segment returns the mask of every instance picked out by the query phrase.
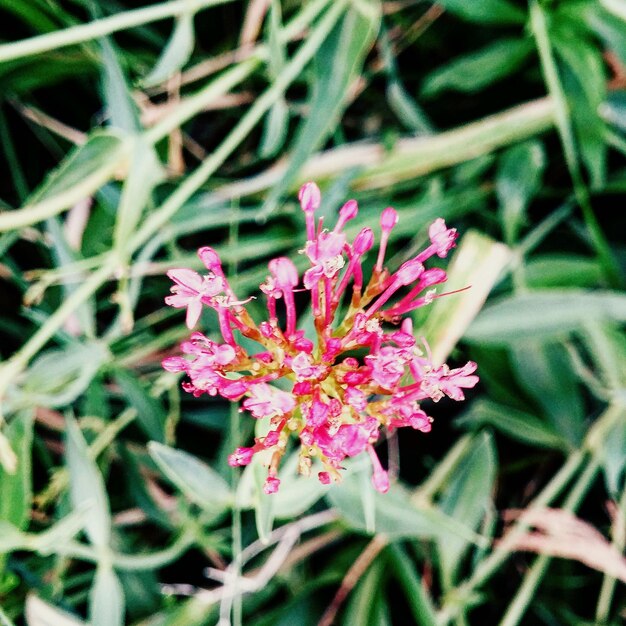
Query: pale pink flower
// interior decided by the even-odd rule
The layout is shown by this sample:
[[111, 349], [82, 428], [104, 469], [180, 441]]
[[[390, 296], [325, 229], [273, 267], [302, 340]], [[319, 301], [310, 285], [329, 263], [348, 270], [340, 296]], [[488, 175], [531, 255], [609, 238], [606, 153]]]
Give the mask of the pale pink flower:
[[255, 418], [283, 416], [293, 410], [296, 406], [296, 402], [292, 395], [282, 391], [265, 383], [257, 383], [249, 386], [247, 390], [249, 396], [243, 401], [243, 407], [250, 411]]

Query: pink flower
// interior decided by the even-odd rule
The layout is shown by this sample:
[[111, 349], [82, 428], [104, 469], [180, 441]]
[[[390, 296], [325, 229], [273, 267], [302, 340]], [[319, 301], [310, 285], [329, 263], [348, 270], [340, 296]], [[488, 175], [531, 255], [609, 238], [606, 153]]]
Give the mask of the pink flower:
[[165, 303], [178, 309], [187, 307], [186, 324], [189, 329], [193, 328], [200, 317], [203, 299], [215, 296], [222, 292], [224, 287], [222, 279], [214, 274], [202, 276], [192, 270], [184, 269], [171, 269], [166, 274], [176, 283], [171, 289], [172, 295], [165, 298]]
[[[438, 218], [429, 228], [430, 245], [392, 272], [385, 267], [386, 249], [400, 215], [390, 206], [381, 213], [378, 254], [370, 278], [364, 277], [364, 259], [373, 247], [375, 236], [373, 229], [363, 227], [351, 241], [343, 229], [359, 212], [355, 199], [343, 204], [333, 229], [325, 229], [314, 215], [322, 200], [319, 188], [312, 182], [301, 187], [299, 198], [306, 220], [306, 242], [303, 251], [310, 265], [301, 278], [294, 263], [285, 256], [269, 261], [269, 274], [260, 287], [267, 309], [267, 318], [257, 323], [227, 281], [218, 253], [206, 246], [197, 251], [209, 274], [201, 275], [191, 270], [177, 269], [167, 272], [174, 284], [165, 302], [174, 307], [187, 309], [186, 323], [191, 329], [198, 321], [203, 305], [214, 309], [223, 343], [217, 343], [197, 331], [181, 344], [182, 356], [171, 356], [163, 360], [165, 370], [186, 375], [182, 388], [196, 396], [207, 394], [239, 402], [255, 419], [267, 418], [270, 423], [266, 436], [255, 438], [252, 447], [238, 447], [227, 459], [231, 466], [247, 466], [258, 452], [268, 451], [269, 467], [263, 490], [268, 495], [279, 490], [279, 466], [291, 435], [300, 439], [299, 471], [309, 475], [314, 461], [322, 465], [317, 477], [323, 485], [338, 481], [346, 458], [368, 453], [372, 469], [372, 485], [383, 494], [389, 489], [389, 477], [373, 448], [383, 432], [408, 427], [427, 434], [433, 425], [421, 403], [445, 398], [464, 400], [464, 391], [478, 382], [473, 361], [452, 370], [446, 365], [433, 366], [425, 339], [426, 356], [417, 346], [410, 317], [401, 316], [438, 298], [433, 288], [448, 279], [444, 269], [424, 267], [432, 256], [445, 257], [455, 243], [457, 233]], [[297, 324], [302, 292], [309, 293], [313, 323]], [[343, 319], [337, 319], [339, 311], [344, 311]], [[272, 384], [280, 378], [280, 388]]]
[[260, 383], [249, 386], [248, 391], [249, 396], [243, 403], [243, 407], [251, 412], [255, 418], [283, 416], [293, 410], [296, 406], [296, 402], [292, 395], [282, 391], [265, 383]]

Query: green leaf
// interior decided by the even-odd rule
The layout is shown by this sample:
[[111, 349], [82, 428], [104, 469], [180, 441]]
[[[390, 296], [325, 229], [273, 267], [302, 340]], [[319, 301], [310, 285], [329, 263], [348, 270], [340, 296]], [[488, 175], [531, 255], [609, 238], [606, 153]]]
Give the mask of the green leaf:
[[478, 428], [488, 426], [492, 427], [520, 442], [535, 446], [561, 450], [565, 444], [563, 438], [554, 430], [553, 426], [528, 413], [497, 403], [481, 399], [473, 403], [471, 407], [456, 423], [461, 426]]
[[526, 18], [525, 13], [507, 0], [473, 0], [469, 2], [466, 0], [440, 0], [440, 4], [448, 11], [458, 17], [467, 21], [480, 24], [498, 25], [523, 24]]
[[626, 467], [626, 412], [623, 411], [621, 419], [617, 421], [605, 438], [600, 454], [605, 480], [607, 490], [610, 496], [617, 500], [623, 488], [622, 481]]
[[[495, 449], [491, 435], [484, 431], [475, 438], [472, 446], [445, 486], [438, 504], [443, 512], [472, 529], [476, 529], [492, 504], [492, 494], [497, 472], [497, 466]], [[445, 587], [450, 588], [455, 584], [462, 558], [471, 545], [461, 536], [451, 536], [437, 543], [440, 557], [440, 566]]]
[[0, 464], [0, 521], [9, 522], [18, 529], [24, 529], [28, 526], [32, 497], [32, 472], [31, 451], [33, 439], [33, 411], [25, 410], [17, 413], [3, 430], [3, 432], [16, 456], [17, 462], [16, 472], [10, 475]]
[[281, 482], [279, 491], [271, 497], [275, 517], [280, 519], [295, 518], [304, 513], [329, 491], [330, 487], [320, 483], [312, 471], [311, 476], [303, 476], [297, 473], [299, 454], [295, 451], [286, 461], [281, 462], [280, 478]]
[[212, 514], [218, 514], [226, 510], [233, 503], [233, 495], [230, 488], [224, 479], [210, 467], [191, 454], [170, 447], [152, 440], [148, 445], [148, 450], [151, 456], [164, 475], [192, 501]]
[[260, 157], [264, 159], [273, 157], [280, 151], [284, 144], [287, 137], [289, 122], [289, 110], [284, 98], [279, 98], [270, 109], [265, 119], [261, 141], [258, 152]]
[[377, 618], [376, 614], [378, 609], [377, 605], [383, 600], [382, 594], [383, 590], [381, 582], [385, 571], [385, 564], [383, 560], [377, 558], [369, 567], [358, 583], [356, 587], [351, 595], [346, 607], [342, 622], [345, 626], [360, 624], [358, 625], [379, 626], [380, 622]]
[[142, 87], [149, 87], [157, 85], [165, 81], [182, 68], [188, 61], [193, 51], [195, 40], [193, 19], [194, 17], [193, 13], [190, 12], [181, 14], [177, 19], [170, 39], [164, 48], [155, 65], [149, 74], [142, 80]]
[[413, 561], [399, 544], [389, 544], [384, 551], [389, 561], [390, 569], [397, 582], [403, 589], [405, 599], [410, 609], [414, 623], [418, 626], [435, 626], [437, 622], [434, 607], [425, 585], [421, 578], [417, 575]]
[[564, 86], [570, 107], [573, 125], [577, 138], [581, 157], [589, 173], [592, 187], [598, 188], [604, 186], [606, 179], [606, 163], [608, 147], [604, 138], [605, 125], [599, 114], [600, 108], [606, 97], [606, 84], [605, 65], [602, 55], [602, 50], [582, 32], [579, 23], [569, 25], [566, 21], [560, 28], [551, 28], [550, 35], [554, 49], [569, 71], [563, 74]]
[[137, 421], [148, 437], [161, 443], [165, 441], [164, 427], [167, 417], [166, 412], [161, 402], [151, 396], [147, 387], [127, 370], [120, 370], [115, 373], [115, 379], [122, 392], [132, 407], [137, 410]]
[[459, 57], [448, 64], [433, 71], [427, 75], [422, 86], [422, 96], [431, 98], [446, 90], [453, 90], [472, 93], [481, 89], [501, 79], [514, 72], [523, 63], [533, 50], [532, 43], [527, 40], [515, 38], [507, 38], [492, 43], [479, 51]]
[[85, 514], [85, 530], [91, 543], [99, 547], [108, 546], [111, 534], [111, 518], [109, 504], [103, 478], [96, 464], [90, 456], [87, 444], [77, 423], [74, 418], [68, 415], [66, 419], [66, 463], [69, 471], [71, 503], [74, 509], [88, 508]]
[[[449, 517], [436, 508], [426, 508], [418, 509], [410, 502], [410, 495], [398, 485], [393, 485], [386, 494], [377, 493], [368, 485], [374, 503], [375, 521], [375, 532], [384, 533], [393, 540], [403, 538], [444, 539], [456, 534], [474, 543], [482, 543], [481, 538], [463, 524]], [[362, 494], [363, 486], [359, 475], [347, 475], [341, 484], [336, 485], [325, 495], [330, 504], [337, 508], [345, 522], [353, 529], [371, 534], [362, 503]]]
[[585, 430], [584, 425], [585, 417], [583, 397], [580, 391], [578, 379], [572, 368], [570, 360], [564, 347], [555, 343], [543, 343], [533, 338], [527, 338], [524, 342], [511, 347], [511, 359], [516, 378], [526, 392], [543, 411], [555, 431], [561, 434], [571, 448], [577, 448], [580, 444]]
[[127, 241], [135, 232], [143, 211], [147, 204], [155, 187], [164, 178], [163, 169], [154, 149], [153, 146], [138, 138], [133, 144], [133, 149], [130, 162], [130, 167], [125, 181], [117, 210], [117, 215], [114, 232], [115, 245], [122, 249]]
[[291, 149], [288, 167], [278, 183], [270, 190], [259, 216], [266, 217], [274, 210], [285, 191], [291, 187], [300, 169], [317, 149], [322, 146], [336, 126], [347, 103], [348, 91], [361, 70], [366, 55], [374, 41], [380, 25], [380, 6], [378, 2], [367, 0], [360, 4], [368, 10], [363, 12], [352, 6], [333, 30], [314, 57], [307, 117], [299, 126], [293, 147]]
[[588, 291], [572, 289], [568, 290], [548, 290], [506, 297], [484, 310], [470, 327], [465, 336], [468, 341], [503, 345], [526, 340], [530, 336], [536, 339], [551, 339], [564, 337], [581, 327], [586, 320], [603, 320], [621, 322], [626, 322], [626, 295], [612, 291]]
[[61, 407], [69, 405], [84, 392], [101, 367], [108, 359], [110, 355], [103, 344], [96, 342], [71, 343], [63, 348], [50, 350], [45, 352], [33, 362], [27, 373], [18, 402], [32, 406]]
[[602, 278], [602, 270], [597, 260], [580, 255], [566, 254], [547, 254], [535, 256], [526, 262], [524, 269], [524, 274], [528, 287], [535, 288], [576, 287], [582, 288], [596, 286]]
[[106, 38], [102, 38], [100, 42], [102, 61], [102, 90], [109, 117], [109, 125], [128, 134], [134, 134], [141, 129], [136, 107], [132, 99], [128, 85], [113, 44]]
[[99, 565], [96, 570], [96, 573], [89, 597], [90, 626], [123, 626], [124, 622], [125, 606], [123, 590], [120, 581], [110, 565]]
[[432, 126], [425, 113], [417, 103], [414, 98], [409, 95], [399, 79], [395, 78], [388, 85], [386, 92], [386, 97], [390, 108], [406, 128], [418, 134], [432, 134]]
[[506, 242], [510, 245], [517, 241], [520, 229], [524, 222], [526, 209], [540, 187], [546, 164], [545, 152], [541, 143], [537, 141], [529, 141], [515, 146], [505, 151], [499, 162], [496, 180], [496, 192], [500, 206], [501, 216]]

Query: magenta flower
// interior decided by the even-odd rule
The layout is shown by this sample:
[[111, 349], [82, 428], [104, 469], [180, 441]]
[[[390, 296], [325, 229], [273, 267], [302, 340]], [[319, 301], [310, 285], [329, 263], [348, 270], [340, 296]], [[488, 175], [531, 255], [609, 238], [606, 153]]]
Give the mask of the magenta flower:
[[[444, 270], [423, 266], [432, 256], [445, 257], [456, 242], [456, 229], [448, 229], [443, 219], [437, 219], [429, 228], [430, 246], [391, 273], [383, 266], [390, 234], [398, 221], [398, 213], [390, 207], [382, 211], [380, 247], [371, 277], [365, 282], [361, 263], [374, 244], [374, 232], [364, 227], [351, 242], [342, 228], [358, 214], [357, 202], [351, 199], [341, 209], [333, 231], [324, 230], [314, 217], [322, 197], [315, 183], [306, 183], [298, 194], [306, 220], [307, 241], [302, 251], [311, 263], [301, 279], [293, 262], [284, 256], [270, 261], [268, 278], [259, 286], [266, 299], [268, 320], [255, 322], [233, 292], [223, 271], [218, 254], [208, 246], [197, 251], [209, 274], [201, 275], [186, 268], [167, 272], [175, 283], [165, 301], [171, 306], [187, 309], [186, 324], [191, 328], [197, 323], [204, 305], [214, 309], [224, 343], [217, 344], [197, 331], [180, 346], [184, 356], [167, 357], [162, 364], [167, 371], [187, 373], [183, 388], [197, 396], [206, 393], [239, 402], [255, 418], [269, 418], [271, 428], [265, 437], [256, 438], [252, 447], [238, 447], [228, 459], [231, 466], [246, 466], [258, 451], [269, 451], [268, 476], [263, 490], [274, 494], [280, 486], [279, 466], [290, 436], [296, 436], [300, 443], [300, 472], [310, 474], [314, 460], [322, 466], [317, 477], [323, 485], [340, 480], [344, 459], [367, 453], [372, 463], [372, 483], [379, 492], [386, 492], [390, 481], [373, 448], [383, 428], [388, 432], [404, 426], [426, 433], [432, 429], [432, 421], [420, 404], [425, 400], [438, 401], [445, 396], [455, 400], [464, 400], [463, 389], [474, 387], [478, 381], [473, 361], [457, 369], [432, 365], [427, 344], [414, 339], [411, 320], [402, 315], [428, 304], [439, 295], [435, 289], [448, 278]], [[298, 290], [309, 292], [316, 336], [308, 337], [299, 329], [295, 295]], [[290, 381], [290, 391], [276, 388], [270, 383], [280, 378]], [[248, 338], [247, 346], [258, 345], [258, 350], [242, 347], [237, 337]]]

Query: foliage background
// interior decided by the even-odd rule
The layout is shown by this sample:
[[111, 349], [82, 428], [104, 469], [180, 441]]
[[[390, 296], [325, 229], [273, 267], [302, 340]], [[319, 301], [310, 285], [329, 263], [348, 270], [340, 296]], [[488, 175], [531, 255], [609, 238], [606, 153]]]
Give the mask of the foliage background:
[[[0, 394], [3, 417], [0, 438], [0, 623], [40, 625], [197, 624], [329, 624], [618, 624], [625, 616], [623, 547], [625, 535], [626, 370], [623, 195], [626, 189], [626, 9], [620, 0], [440, 1], [311, 0], [307, 2], [180, 0], [151, 4], [81, 0], [3, 0], [0, 57], [3, 176], [0, 182]], [[473, 285], [468, 292], [438, 301], [417, 323], [439, 357], [477, 360], [482, 382], [464, 405], [436, 404], [433, 433], [403, 433], [387, 442], [387, 459], [400, 475], [387, 496], [372, 495], [366, 470], [355, 464], [344, 484], [330, 489], [285, 473], [280, 495], [268, 498], [259, 493], [254, 466], [241, 475], [225, 464], [227, 453], [250, 439], [252, 424], [223, 402], [182, 395], [178, 378], [162, 371], [160, 362], [187, 333], [180, 313], [163, 307], [168, 267], [197, 266], [194, 248], [208, 244], [220, 250], [241, 295], [255, 293], [271, 255], [294, 254], [302, 245], [303, 219], [293, 199], [299, 183], [313, 178], [324, 188], [323, 212], [332, 213], [349, 196], [360, 201], [359, 228], [391, 203], [402, 215], [393, 243], [398, 264], [425, 241], [426, 225], [439, 215], [464, 234], [451, 267], [451, 286]], [[500, 542], [512, 508], [533, 511], [537, 556], [515, 548], [528, 535], [522, 522]], [[545, 506], [576, 513], [589, 524], [578, 526]]]

